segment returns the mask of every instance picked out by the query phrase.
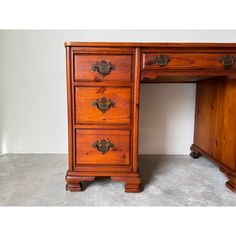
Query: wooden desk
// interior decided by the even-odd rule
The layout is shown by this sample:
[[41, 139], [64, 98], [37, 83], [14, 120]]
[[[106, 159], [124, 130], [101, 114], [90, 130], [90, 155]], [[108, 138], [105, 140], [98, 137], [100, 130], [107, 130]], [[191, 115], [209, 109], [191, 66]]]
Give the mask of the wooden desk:
[[236, 61], [236, 44], [208, 43], [90, 43], [68, 42], [66, 44], [68, 112], [69, 156], [69, 167], [66, 177], [67, 184], [65, 189], [73, 191], [81, 191], [81, 181], [93, 181], [97, 175], [110, 177], [114, 181], [125, 181], [125, 192], [141, 192], [141, 180], [138, 167], [138, 129], [139, 107], [139, 91], [140, 83], [197, 83], [195, 122], [193, 145], [190, 147], [191, 151], [190, 155], [194, 158], [204, 155], [214, 161], [220, 166], [220, 170], [225, 173], [229, 180], [225, 185], [236, 192]]

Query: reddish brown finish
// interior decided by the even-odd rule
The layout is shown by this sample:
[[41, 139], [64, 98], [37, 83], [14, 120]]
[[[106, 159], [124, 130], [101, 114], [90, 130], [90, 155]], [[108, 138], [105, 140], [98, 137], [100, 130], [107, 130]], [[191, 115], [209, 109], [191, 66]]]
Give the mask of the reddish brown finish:
[[209, 81], [202, 82], [197, 85], [196, 117], [195, 124], [195, 131], [194, 144], [203, 150], [223, 164], [232, 169], [236, 169], [236, 162], [234, 157], [236, 157], [236, 124], [235, 120], [236, 108], [236, 82], [231, 80], [219, 80], [213, 81], [209, 80]]
[[73, 120], [72, 101], [72, 92], [71, 83], [72, 85], [71, 76], [71, 52], [70, 48], [66, 48], [66, 65], [67, 89], [67, 100], [68, 118], [68, 153], [69, 167], [69, 171], [72, 171], [73, 169], [73, 125], [72, 120]]
[[220, 167], [220, 171], [221, 171], [225, 174], [228, 179], [228, 180], [225, 184], [226, 186], [234, 192], [236, 192], [236, 175], [235, 171], [233, 172], [223, 168], [224, 167]]
[[66, 178], [67, 183], [66, 188], [66, 190], [75, 191], [81, 191], [82, 189], [81, 182], [84, 181], [94, 181], [95, 177], [73, 176], [67, 175]]
[[112, 43], [110, 47], [97, 47], [93, 46], [89, 47], [85, 46], [77, 47], [73, 47], [71, 48], [72, 52], [74, 55], [81, 54], [99, 55], [133, 55], [133, 48], [131, 47], [114, 47], [113, 48]]
[[[132, 76], [131, 72], [132, 60], [132, 56], [130, 55], [95, 55], [81, 54], [78, 54], [74, 55], [74, 65], [75, 81], [90, 81], [94, 82], [99, 81], [105, 81], [109, 82], [116, 81], [122, 82], [123, 81], [131, 81]], [[102, 61], [104, 60], [109, 63], [110, 61], [115, 67], [115, 69], [113, 70], [107, 75], [103, 78], [101, 74], [96, 71], [92, 71], [92, 65], [96, 64], [96, 62], [98, 62]]]
[[[220, 57], [226, 55], [223, 53], [143, 53], [143, 63], [142, 68], [148, 70], [148, 69], [165, 70], [163, 71], [170, 70], [204, 70], [209, 70], [207, 71], [214, 70], [220, 70], [220, 71], [224, 70], [224, 66], [219, 60]], [[164, 55], [168, 57], [168, 60], [167, 65], [161, 67], [160, 65], [152, 63], [155, 58], [160, 55]], [[236, 64], [234, 64], [231, 69], [231, 70], [235, 70], [236, 68]], [[236, 54], [233, 53], [229, 54], [235, 57], [236, 57]]]
[[235, 72], [232, 73], [232, 70], [225, 70], [221, 71], [217, 70], [184, 70], [158, 70], [160, 71], [152, 70], [143, 70], [141, 73], [141, 83], [189, 83], [198, 82], [204, 80], [209, 80], [217, 78], [223, 78], [227, 77], [229, 79], [235, 80], [236, 78], [236, 77], [234, 76]]
[[[75, 166], [83, 165], [130, 165], [130, 130], [98, 130], [78, 129], [76, 132], [76, 157], [75, 162], [76, 160]], [[103, 154], [95, 148], [93, 148], [93, 144], [97, 141], [102, 139], [109, 140], [114, 144], [114, 147], [110, 149], [107, 153]]]
[[159, 49], [163, 50], [161, 51], [166, 51], [170, 49], [174, 49], [175, 50], [180, 48], [181, 50], [186, 49], [190, 51], [203, 49], [206, 51], [208, 51], [212, 49], [216, 51], [223, 49], [225, 50], [229, 49], [232, 51], [236, 51], [236, 43], [171, 43], [165, 42], [159, 43], [153, 42], [155, 43], [149, 42], [151, 43], [143, 42], [66, 42], [64, 43], [65, 47], [71, 46], [70, 47], [111, 47], [115, 48], [117, 47], [124, 48], [128, 47], [137, 48], [142, 48], [146, 51], [150, 50], [150, 48], [154, 48], [155, 52]]
[[[76, 124], [125, 124], [130, 125], [131, 101], [131, 93], [132, 91], [130, 87], [126, 88], [122, 87], [107, 87], [75, 87], [75, 104]], [[104, 113], [95, 106], [94, 107], [92, 103], [98, 99], [100, 99], [104, 96], [107, 100], [111, 99], [115, 104], [115, 106], [111, 108]]]
[[[219, 60], [219, 56], [230, 55], [236, 60], [236, 44], [212, 43], [65, 43], [67, 55], [67, 76], [69, 147], [69, 167], [66, 178], [67, 184], [67, 190], [76, 191], [81, 191], [80, 182], [85, 181], [93, 181], [96, 176], [108, 176], [114, 181], [122, 181], [126, 183], [125, 192], [141, 192], [141, 181], [138, 170], [138, 127], [139, 93], [140, 82], [146, 83], [197, 82], [196, 112], [194, 142], [191, 148], [191, 156], [197, 158], [203, 154], [219, 164], [221, 171], [225, 173], [229, 180], [226, 184], [231, 190], [236, 191], [236, 124], [235, 120], [236, 112], [236, 63], [230, 68], [225, 68]], [[91, 106], [92, 101], [103, 96], [113, 100], [118, 105], [102, 114], [96, 107]], [[92, 64], [102, 60], [115, 64], [115, 69], [103, 78], [99, 73], [92, 70]], [[115, 144], [115, 148], [111, 148], [106, 154], [102, 154], [91, 145], [102, 138], [109, 139]], [[150, 65], [149, 61], [159, 55], [165, 55], [169, 57], [169, 61], [166, 66]]]
[[218, 110], [219, 109], [217, 105], [218, 104], [217, 100], [218, 89], [220, 85], [218, 80], [213, 81], [208, 79], [208, 81], [202, 82], [197, 84], [196, 104], [195, 125], [194, 140], [194, 144], [206, 151], [209, 155], [213, 155], [214, 144], [216, 140], [211, 137], [215, 138], [215, 134], [212, 132], [215, 132], [216, 121]]
[[107, 81], [109, 82], [105, 81], [98, 81], [94, 82], [73, 82], [73, 85], [79, 87], [102, 87], [100, 86], [105, 87], [130, 87], [132, 86], [132, 82], [125, 82], [115, 81], [116, 82]]
[[141, 178], [139, 176], [135, 177], [116, 177], [114, 176], [110, 178], [114, 181], [121, 181], [126, 183], [125, 186], [125, 192], [140, 192], [142, 191], [141, 184]]
[[134, 85], [133, 94], [134, 99], [133, 114], [133, 134], [132, 132], [133, 138], [132, 148], [133, 162], [133, 171], [137, 173], [139, 169], [138, 168], [138, 136], [139, 116], [139, 105], [140, 85], [140, 66], [141, 50], [138, 48], [136, 48], [135, 51], [135, 58], [134, 77]]
[[[123, 48], [106, 47], [67, 47], [67, 63], [71, 66], [67, 66], [68, 96], [70, 101], [68, 104], [71, 114], [68, 114], [69, 124], [69, 129], [72, 136], [69, 140], [70, 150], [69, 160], [70, 166], [66, 176], [67, 186], [67, 190], [77, 191], [81, 191], [80, 184], [81, 181], [93, 180], [95, 176], [103, 176], [119, 178], [122, 181], [127, 182], [126, 191], [132, 192], [137, 192], [141, 190], [138, 170], [137, 151], [137, 124], [138, 114], [136, 111], [138, 103], [139, 93], [139, 88], [140, 58], [140, 48], [137, 54], [134, 48], [122, 47]], [[113, 64], [116, 68], [104, 77], [97, 72], [92, 71], [92, 64], [104, 60]], [[91, 104], [97, 99], [101, 99], [103, 97], [110, 99], [115, 103], [115, 107], [112, 107], [107, 111], [103, 113], [96, 107]], [[93, 147], [93, 144], [103, 139], [108, 139], [115, 145], [107, 153], [103, 154]]]
[[219, 79], [212, 81], [214, 80], [203, 81], [197, 85], [196, 111], [195, 126], [194, 143], [193, 150], [200, 149], [205, 151], [199, 151], [199, 154], [203, 152], [208, 156], [209, 156], [220, 165], [222, 170], [225, 170], [226, 176], [230, 177], [230, 182], [227, 186], [236, 191], [235, 185], [236, 169], [236, 124], [235, 120], [236, 112], [236, 80]]

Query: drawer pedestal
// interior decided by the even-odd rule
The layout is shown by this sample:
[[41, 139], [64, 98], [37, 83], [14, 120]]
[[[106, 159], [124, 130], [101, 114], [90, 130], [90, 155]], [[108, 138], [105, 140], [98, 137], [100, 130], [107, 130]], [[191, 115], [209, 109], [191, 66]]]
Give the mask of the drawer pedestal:
[[125, 182], [125, 192], [141, 192], [141, 179], [139, 175], [137, 150], [138, 136], [138, 115], [139, 93], [140, 63], [141, 54], [139, 49], [132, 47], [112, 48], [114, 47], [71, 47], [66, 47], [67, 53], [67, 82], [69, 146], [69, 168], [66, 177], [66, 189], [72, 191], [81, 191], [82, 187], [81, 182], [94, 181], [97, 176], [110, 177], [114, 181], [120, 181]]

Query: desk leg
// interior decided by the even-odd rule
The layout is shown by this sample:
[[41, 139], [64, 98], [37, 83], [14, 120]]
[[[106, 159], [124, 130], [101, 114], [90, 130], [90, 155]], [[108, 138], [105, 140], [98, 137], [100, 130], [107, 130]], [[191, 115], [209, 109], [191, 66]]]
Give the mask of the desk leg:
[[222, 167], [220, 167], [220, 171], [221, 171], [225, 174], [228, 179], [228, 180], [225, 184], [226, 186], [234, 192], [236, 192], [236, 173], [229, 173], [231, 172], [227, 170]]
[[193, 145], [190, 147], [191, 153], [189, 154], [192, 158], [197, 159], [201, 156], [203, 155], [197, 150], [197, 147], [196, 149], [194, 145]]
[[110, 178], [114, 181], [118, 181], [125, 182], [125, 192], [136, 193], [136, 192], [140, 192], [142, 191], [141, 184], [141, 180], [140, 176], [132, 177], [125, 177], [127, 176], [117, 177], [115, 176]]
[[81, 183], [84, 181], [94, 181], [95, 177], [94, 176], [90, 177], [78, 176], [73, 176], [67, 175], [66, 178], [66, 183], [67, 181], [66, 188], [67, 192], [68, 190], [72, 192], [81, 191], [82, 191], [82, 187]]

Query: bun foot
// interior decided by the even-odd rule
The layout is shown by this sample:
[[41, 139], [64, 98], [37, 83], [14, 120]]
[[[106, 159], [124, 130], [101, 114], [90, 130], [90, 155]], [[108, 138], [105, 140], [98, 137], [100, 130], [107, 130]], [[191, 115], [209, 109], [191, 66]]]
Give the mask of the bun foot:
[[86, 177], [72, 176], [68, 176], [67, 174], [66, 178], [66, 182], [67, 182], [66, 186], [66, 190], [69, 191], [73, 192], [82, 191], [82, 186], [81, 182], [84, 181], [92, 181], [96, 178], [94, 177]]
[[142, 190], [141, 185], [132, 185], [126, 184], [125, 187], [125, 192], [128, 193], [137, 193], [142, 192]]
[[192, 158], [197, 159], [201, 156], [201, 153], [194, 151], [193, 151], [189, 154]]
[[230, 180], [225, 183], [226, 186], [234, 192], [236, 192], [236, 179], [234, 180]]
[[127, 177], [124, 176], [120, 177], [112, 177], [110, 178], [114, 181], [119, 181], [127, 183], [125, 185], [125, 192], [130, 193], [135, 193], [142, 192], [141, 182], [141, 178], [139, 176], [135, 177]]
[[192, 158], [197, 159], [201, 156], [201, 154], [197, 149], [197, 147], [196, 149], [194, 143], [193, 146], [192, 144], [190, 148], [191, 152], [190, 154], [189, 154]]
[[220, 171], [224, 173], [228, 179], [228, 180], [225, 184], [228, 188], [234, 192], [236, 192], [236, 175], [233, 174], [221, 167], [220, 170]]
[[68, 191], [75, 192], [82, 191], [82, 187], [81, 183], [77, 183], [79, 184], [66, 184], [66, 190]]

